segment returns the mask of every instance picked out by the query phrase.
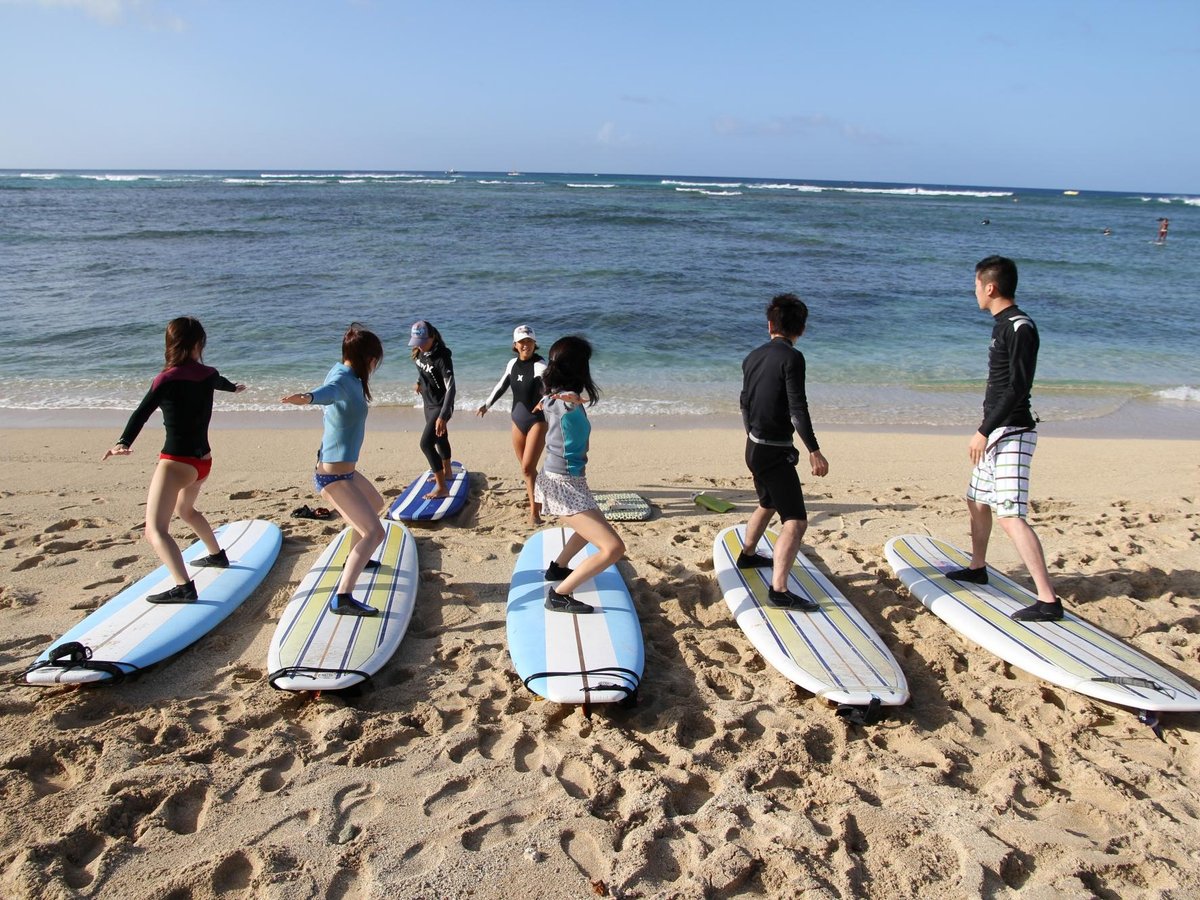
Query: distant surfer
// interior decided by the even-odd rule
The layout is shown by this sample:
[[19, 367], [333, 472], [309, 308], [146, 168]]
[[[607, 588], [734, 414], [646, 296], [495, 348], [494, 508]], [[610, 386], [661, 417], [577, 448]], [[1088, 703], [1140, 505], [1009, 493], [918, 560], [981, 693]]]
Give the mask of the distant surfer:
[[161, 409], [166, 438], [148, 490], [144, 534], [176, 584], [167, 591], [146, 596], [148, 603], [192, 603], [198, 600], [197, 589], [169, 528], [173, 513], [177, 513], [204, 543], [209, 555], [193, 561], [192, 566], [226, 568], [230, 563], [205, 516], [194, 505], [211, 469], [212, 461], [208, 432], [215, 390], [239, 393], [247, 386], [233, 383], [201, 361], [207, 335], [200, 321], [192, 317], [180, 317], [169, 321], [165, 334], [164, 367], [133, 414], [119, 440], [103, 457], [128, 455], [137, 437], [155, 409]]
[[379, 516], [387, 503], [368, 478], [357, 469], [371, 398], [369, 379], [383, 359], [383, 347], [377, 335], [354, 322], [344, 334], [342, 345], [342, 362], [331, 367], [322, 385], [312, 391], [290, 394], [281, 398], [282, 403], [294, 405], [319, 405], [323, 407], [324, 430], [314, 473], [314, 486], [321, 496], [335, 508], [354, 531], [355, 541], [346, 559], [328, 610], [334, 614], [369, 617], [379, 615], [380, 610], [353, 597], [354, 586], [362, 572], [371, 565], [371, 557], [386, 535]]
[[977, 584], [987, 584], [986, 556], [994, 512], [1037, 586], [1038, 601], [1012, 613], [1012, 619], [1029, 622], [1054, 621], [1063, 618], [1063, 607], [1051, 584], [1040, 540], [1027, 521], [1029, 472], [1037, 442], [1036, 419], [1031, 410], [1031, 393], [1040, 341], [1036, 325], [1015, 303], [1018, 276], [1016, 264], [1006, 257], [988, 256], [975, 267], [975, 295], [979, 308], [994, 317], [982, 422], [968, 444], [968, 455], [974, 467], [966, 496], [971, 525], [972, 555], [968, 567], [945, 573], [952, 580]]
[[[600, 392], [590, 373], [591, 344], [580, 336], [566, 336], [551, 345], [543, 378], [545, 395], [534, 411], [544, 411], [547, 423], [545, 463], [535, 482], [535, 499], [545, 513], [562, 518], [564, 526], [572, 530], [561, 551], [545, 570], [544, 579], [551, 583], [544, 603], [545, 609], [571, 614], [593, 613], [593, 607], [576, 599], [573, 594], [575, 589], [621, 559], [626, 550], [623, 540], [600, 512], [586, 479], [586, 472], [591, 426], [585, 408], [599, 401]], [[582, 559], [574, 570], [568, 564], [590, 542], [598, 551]]]
[[530, 523], [535, 526], [541, 524], [540, 509], [535, 499], [535, 483], [538, 464], [545, 444], [546, 420], [544, 413], [534, 411], [542, 395], [542, 376], [546, 367], [544, 359], [538, 354], [534, 330], [528, 325], [520, 325], [513, 331], [513, 350], [515, 357], [508, 362], [504, 374], [493, 389], [487, 401], [475, 411], [478, 416], [484, 416], [506, 391], [512, 391], [511, 432], [513, 449], [522, 468], [530, 509]]
[[1169, 220], [1165, 217], [1158, 218], [1159, 227], [1155, 243], [1160, 245], [1165, 243], [1167, 236], [1169, 225]]
[[421, 320], [411, 326], [409, 345], [413, 361], [418, 371], [416, 390], [422, 397], [426, 423], [420, 441], [420, 447], [429, 464], [435, 485], [433, 490], [424, 495], [425, 499], [440, 499], [448, 496], [447, 484], [453, 479], [452, 452], [448, 434], [448, 423], [453, 413], [456, 392], [451, 351], [445, 344], [440, 333], [431, 323]]
[[1102, 235], [1107, 236], [1112, 236], [1112, 231], [1110, 227], [1105, 227], [1102, 231]]
[[[825, 477], [829, 465], [820, 450], [810, 417], [805, 386], [805, 358], [793, 345], [804, 334], [809, 309], [794, 293], [776, 295], [766, 309], [769, 341], [752, 351], [743, 362], [743, 386], [739, 402], [747, 437], [745, 456], [760, 503], [748, 520], [743, 548], [736, 563], [739, 568], [772, 568], [772, 578], [768, 593], [769, 602], [782, 608], [810, 612], [819, 608], [816, 602], [788, 590], [788, 578], [809, 522], [798, 472], [799, 454], [793, 443], [793, 435], [798, 433], [809, 453], [809, 463], [813, 476]], [[775, 513], [779, 513], [782, 525], [772, 558], [756, 553], [758, 544]]]

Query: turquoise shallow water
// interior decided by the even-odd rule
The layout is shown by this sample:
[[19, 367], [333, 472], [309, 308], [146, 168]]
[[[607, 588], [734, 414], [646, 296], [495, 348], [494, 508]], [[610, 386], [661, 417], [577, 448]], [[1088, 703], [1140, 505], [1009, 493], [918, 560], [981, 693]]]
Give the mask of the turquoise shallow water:
[[[595, 368], [606, 398], [596, 412], [653, 415], [728, 413], [736, 409], [741, 357], [765, 338], [763, 308], [773, 292], [795, 290], [811, 305], [810, 329], [800, 344], [808, 359], [811, 398], [819, 424], [942, 425], [972, 420], [981, 399], [990, 319], [976, 309], [971, 286], [975, 260], [994, 252], [1014, 257], [1021, 266], [1020, 304], [1038, 321], [1043, 343], [1034, 407], [1049, 421], [1107, 416], [1132, 401], [1159, 405], [1200, 423], [1200, 330], [1186, 291], [1200, 277], [1200, 199], [1160, 195], [846, 183], [706, 177], [466, 173], [10, 172], [0, 174], [0, 409], [132, 408], [160, 364], [163, 326], [173, 315], [197, 314], [211, 335], [206, 360], [252, 389], [221, 406], [275, 412], [281, 392], [318, 383], [338, 354], [340, 334], [350, 319], [362, 320], [382, 336], [388, 355], [374, 391], [383, 405], [411, 405], [412, 368], [405, 345], [409, 323], [423, 317], [439, 326], [456, 355], [462, 410], [479, 404], [503, 369], [514, 324], [532, 323], [546, 346], [565, 332], [586, 333], [598, 347]], [[1172, 220], [1166, 245], [1153, 244], [1159, 216]]]

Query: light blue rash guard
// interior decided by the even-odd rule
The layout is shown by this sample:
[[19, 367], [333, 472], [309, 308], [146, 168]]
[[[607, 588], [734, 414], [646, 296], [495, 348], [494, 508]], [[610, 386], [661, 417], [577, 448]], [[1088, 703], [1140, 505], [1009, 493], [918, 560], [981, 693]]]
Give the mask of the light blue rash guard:
[[583, 404], [572, 404], [550, 397], [545, 397], [542, 402], [547, 422], [546, 451], [543, 470], [553, 474], [577, 476], [585, 476], [591, 426]]
[[322, 386], [311, 392], [312, 404], [323, 406], [324, 429], [319, 459], [325, 463], [357, 462], [365, 436], [365, 425], [369, 407], [363, 392], [362, 382], [346, 364], [338, 363], [331, 368]]

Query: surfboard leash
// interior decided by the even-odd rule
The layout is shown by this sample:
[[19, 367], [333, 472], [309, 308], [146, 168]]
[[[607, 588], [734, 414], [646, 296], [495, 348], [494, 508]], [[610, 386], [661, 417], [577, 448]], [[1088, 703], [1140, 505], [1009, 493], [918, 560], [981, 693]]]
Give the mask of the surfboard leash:
[[116, 684], [141, 671], [140, 667], [128, 662], [101, 660], [94, 659], [92, 649], [77, 641], [72, 641], [51, 648], [46, 660], [34, 664], [26, 671], [25, 676], [40, 669], [51, 668], [58, 668], [65, 671], [77, 669], [104, 672], [111, 676], [109, 683]]
[[291, 666], [277, 670], [267, 675], [270, 686], [278, 690], [284, 690], [275, 682], [286, 677], [305, 677], [316, 678], [320, 676], [330, 676], [337, 677], [347, 675], [359, 675], [364, 682], [370, 679], [371, 675], [361, 670], [302, 666]]

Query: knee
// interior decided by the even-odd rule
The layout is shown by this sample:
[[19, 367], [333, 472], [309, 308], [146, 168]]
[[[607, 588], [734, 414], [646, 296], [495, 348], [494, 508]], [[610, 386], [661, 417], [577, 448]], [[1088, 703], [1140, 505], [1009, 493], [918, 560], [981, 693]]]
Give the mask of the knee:
[[371, 543], [372, 546], [376, 546], [384, 540], [386, 533], [381, 523], [377, 519], [375, 525], [363, 536], [363, 540]]
[[601, 548], [605, 555], [608, 564], [614, 563], [620, 560], [625, 556], [626, 550], [626, 546], [623, 540], [617, 535], [613, 535], [612, 539], [605, 546]]

